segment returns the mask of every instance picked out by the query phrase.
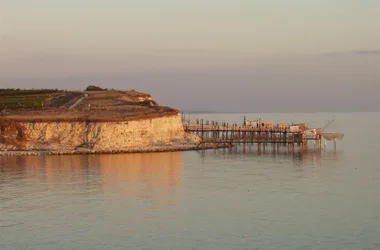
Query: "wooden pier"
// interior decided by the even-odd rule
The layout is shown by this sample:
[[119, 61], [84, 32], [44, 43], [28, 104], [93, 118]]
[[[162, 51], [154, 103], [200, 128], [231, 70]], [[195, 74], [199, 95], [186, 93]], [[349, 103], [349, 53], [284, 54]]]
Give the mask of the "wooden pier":
[[307, 151], [309, 147], [308, 142], [312, 141], [314, 145], [314, 148], [320, 150], [322, 145], [321, 141], [322, 137], [319, 129], [314, 130], [314, 134], [306, 133], [306, 128], [295, 131], [291, 130], [289, 126], [266, 127], [258, 126], [253, 126], [247, 123], [244, 116], [244, 122], [240, 125], [236, 124], [220, 123], [213, 121], [205, 121], [202, 119], [192, 122], [189, 120], [182, 119], [183, 125], [186, 132], [198, 135], [202, 139], [198, 146], [199, 149], [227, 147], [231, 150], [234, 147], [242, 147], [243, 151], [245, 151], [247, 147], [251, 147], [253, 145], [257, 146], [257, 150], [265, 149], [269, 145], [279, 148], [280, 146], [285, 147], [290, 151], [294, 151], [297, 146], [300, 151]]

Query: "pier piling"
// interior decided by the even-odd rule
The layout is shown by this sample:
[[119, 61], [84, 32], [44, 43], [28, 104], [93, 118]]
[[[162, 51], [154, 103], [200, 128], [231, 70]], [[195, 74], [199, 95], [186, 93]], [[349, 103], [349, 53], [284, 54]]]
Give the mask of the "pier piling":
[[[309, 151], [308, 142], [311, 141], [314, 143], [314, 150], [322, 150], [322, 138], [321, 133], [317, 133], [312, 136], [306, 134], [306, 128], [300, 129], [290, 129], [291, 126], [285, 127], [278, 125], [276, 127], [270, 126], [265, 126], [266, 123], [262, 123], [254, 125], [248, 122], [245, 116], [242, 125], [225, 123], [221, 123], [211, 120], [204, 121], [203, 119], [197, 119], [195, 123], [192, 122], [183, 115], [184, 128], [186, 132], [198, 135], [202, 139], [198, 147], [204, 150], [207, 148], [212, 148], [216, 149], [221, 147], [226, 148], [230, 151], [235, 147], [241, 146], [243, 152], [247, 152], [247, 145], [249, 150], [251, 150], [252, 146], [256, 144], [258, 153], [264, 152], [265, 154], [268, 144], [272, 146], [272, 152], [280, 152], [280, 145], [286, 145], [289, 153], [294, 153], [296, 146], [302, 152]], [[334, 149], [336, 148], [336, 144], [334, 142]]]

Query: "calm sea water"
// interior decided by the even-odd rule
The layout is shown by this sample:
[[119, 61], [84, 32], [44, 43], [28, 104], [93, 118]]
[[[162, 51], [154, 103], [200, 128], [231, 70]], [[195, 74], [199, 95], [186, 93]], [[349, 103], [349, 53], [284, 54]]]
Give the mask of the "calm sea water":
[[[380, 113], [318, 113], [314, 114], [261, 114], [262, 119], [288, 123], [295, 115], [294, 122], [306, 121], [315, 126], [323, 126], [330, 119], [337, 119], [327, 131], [345, 133], [345, 138], [337, 143], [337, 151], [334, 151], [332, 143], [327, 144], [327, 150], [322, 152], [310, 152], [303, 155], [273, 154], [269, 152], [258, 155], [256, 150], [245, 152], [209, 151], [204, 155], [199, 152], [185, 152], [125, 155], [14, 157], [0, 157], [0, 249], [322, 249], [380, 249], [380, 139], [378, 127], [380, 123]], [[213, 114], [193, 116], [194, 117], [241, 123], [244, 114]], [[255, 119], [258, 115], [248, 114], [247, 119]]]

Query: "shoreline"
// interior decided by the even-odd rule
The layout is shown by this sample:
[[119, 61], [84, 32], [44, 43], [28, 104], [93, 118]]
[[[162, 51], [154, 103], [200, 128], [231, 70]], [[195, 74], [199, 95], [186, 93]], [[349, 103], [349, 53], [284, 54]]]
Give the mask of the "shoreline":
[[[119, 149], [83, 149], [77, 150], [73, 149], [51, 150], [22, 150], [4, 151], [0, 151], [0, 156], [43, 156], [66, 155], [89, 155], [112, 154], [124, 154], [147, 153], [172, 152], [201, 150], [202, 148], [201, 146], [193, 145], [177, 145], [175, 146], [158, 146], [138, 147]], [[215, 147], [211, 145], [207, 145], [204, 149], [214, 149]], [[224, 148], [229, 147], [226, 145], [221, 145], [216, 148]]]

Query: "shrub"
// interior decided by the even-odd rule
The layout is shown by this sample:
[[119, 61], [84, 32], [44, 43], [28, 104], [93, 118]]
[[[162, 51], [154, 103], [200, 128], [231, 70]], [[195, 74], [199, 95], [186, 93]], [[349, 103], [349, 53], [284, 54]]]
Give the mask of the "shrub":
[[91, 85], [89, 85], [86, 89], [86, 91], [103, 91], [106, 90], [102, 88], [97, 86]]

